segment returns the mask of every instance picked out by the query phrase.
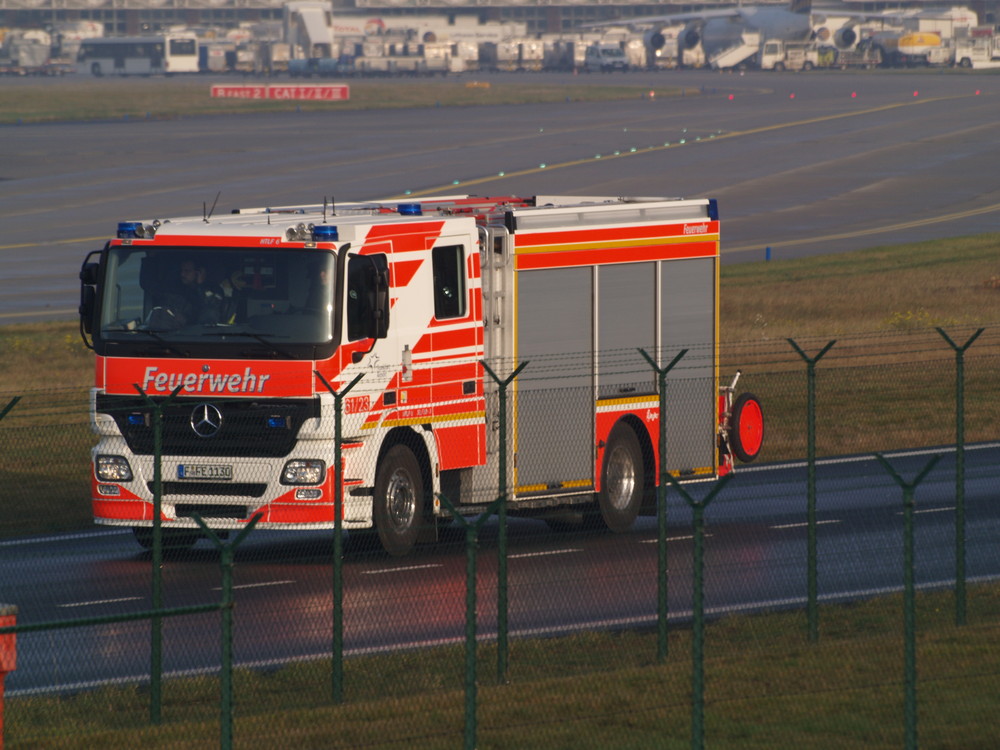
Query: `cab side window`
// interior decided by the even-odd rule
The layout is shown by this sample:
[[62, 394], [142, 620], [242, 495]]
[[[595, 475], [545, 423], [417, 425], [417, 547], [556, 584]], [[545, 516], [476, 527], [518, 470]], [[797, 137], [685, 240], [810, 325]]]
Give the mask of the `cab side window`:
[[378, 322], [376, 318], [378, 307], [377, 297], [379, 286], [379, 277], [388, 279], [388, 265], [386, 255], [351, 256], [348, 261], [346, 285], [347, 338], [352, 341], [367, 338], [375, 338], [378, 334]]
[[435, 319], [443, 319], [461, 317], [465, 316], [466, 298], [464, 280], [464, 248], [460, 245], [436, 247], [432, 250]]

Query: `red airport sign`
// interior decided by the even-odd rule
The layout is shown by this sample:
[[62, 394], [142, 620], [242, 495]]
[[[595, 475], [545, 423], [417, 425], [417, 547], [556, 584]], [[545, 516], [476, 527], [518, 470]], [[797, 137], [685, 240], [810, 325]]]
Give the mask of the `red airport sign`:
[[211, 85], [211, 98], [223, 98], [287, 100], [322, 101], [345, 101], [349, 99], [349, 86], [342, 84], [298, 84], [294, 85]]

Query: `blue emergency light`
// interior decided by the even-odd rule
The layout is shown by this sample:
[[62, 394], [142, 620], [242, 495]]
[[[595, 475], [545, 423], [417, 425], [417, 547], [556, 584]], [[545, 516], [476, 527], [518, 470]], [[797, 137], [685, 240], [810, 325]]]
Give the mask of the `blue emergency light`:
[[399, 203], [397, 209], [399, 214], [406, 216], [418, 216], [422, 215], [422, 206], [418, 203]]
[[331, 242], [339, 240], [339, 232], [337, 226], [329, 225], [315, 225], [312, 230], [313, 240], [317, 242]]
[[126, 222], [118, 222], [117, 237], [120, 239], [133, 239], [143, 237], [144, 233], [143, 227], [141, 222], [130, 221]]

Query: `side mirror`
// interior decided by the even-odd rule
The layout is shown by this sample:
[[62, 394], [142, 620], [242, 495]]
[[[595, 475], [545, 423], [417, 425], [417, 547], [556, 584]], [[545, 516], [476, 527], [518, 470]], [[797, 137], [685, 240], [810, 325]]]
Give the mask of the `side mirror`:
[[80, 333], [85, 345], [89, 348], [93, 349], [92, 337], [94, 320], [96, 311], [96, 286], [99, 280], [100, 264], [90, 259], [101, 251], [92, 251], [86, 257], [79, 273], [81, 284], [80, 304], [78, 310], [80, 321]]
[[376, 273], [375, 286], [375, 305], [374, 312], [375, 338], [386, 338], [388, 334], [390, 315], [390, 301], [388, 269], [378, 269]]
[[93, 330], [93, 321], [96, 297], [96, 291], [94, 286], [89, 286], [85, 285], [81, 287], [81, 297], [78, 311], [80, 318], [81, 327], [84, 333], [90, 335]]
[[82, 285], [93, 286], [97, 284], [99, 272], [99, 263], [89, 261], [85, 261], [80, 271], [79, 276]]

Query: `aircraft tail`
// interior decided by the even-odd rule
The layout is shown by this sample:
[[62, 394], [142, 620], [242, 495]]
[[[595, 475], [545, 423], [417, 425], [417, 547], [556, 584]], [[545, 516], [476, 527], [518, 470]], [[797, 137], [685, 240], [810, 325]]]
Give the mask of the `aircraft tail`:
[[812, 12], [812, 0], [790, 0], [790, 10], [795, 13], [808, 14]]

